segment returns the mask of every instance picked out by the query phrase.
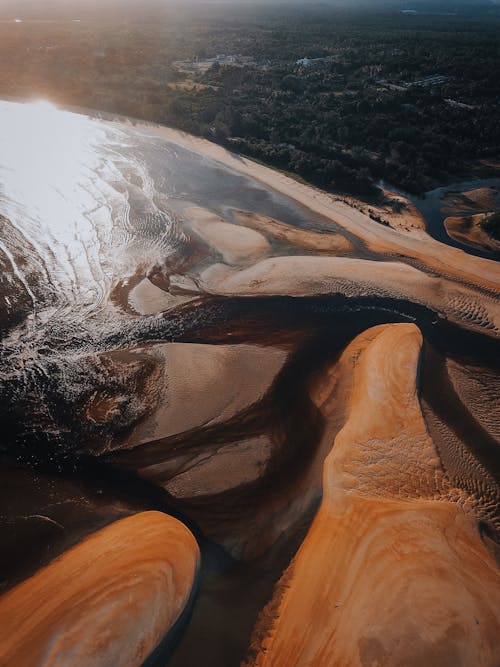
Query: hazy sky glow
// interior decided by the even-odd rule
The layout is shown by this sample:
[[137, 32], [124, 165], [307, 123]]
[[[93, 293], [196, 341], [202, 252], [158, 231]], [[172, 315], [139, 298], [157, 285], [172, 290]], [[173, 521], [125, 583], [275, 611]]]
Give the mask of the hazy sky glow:
[[445, 7], [465, 5], [472, 5], [483, 6], [500, 4], [500, 0], [319, 0], [204, 0], [0, 0], [0, 11], [15, 9], [19, 12], [31, 9], [37, 9], [52, 10], [56, 8], [63, 10], [79, 9], [94, 11], [107, 6], [154, 6], [161, 7], [195, 5], [219, 5], [226, 4], [251, 6], [290, 5], [314, 8], [327, 5], [347, 7], [358, 6], [380, 7], [393, 6], [416, 6], [423, 5], [428, 6], [432, 5]]

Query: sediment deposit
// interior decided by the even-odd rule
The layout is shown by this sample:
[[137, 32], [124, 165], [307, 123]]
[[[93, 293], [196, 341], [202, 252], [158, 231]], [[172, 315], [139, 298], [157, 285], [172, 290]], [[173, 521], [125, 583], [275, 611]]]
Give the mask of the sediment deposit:
[[[500, 455], [497, 411], [500, 373], [500, 270], [497, 262], [436, 241], [415, 207], [388, 192], [394, 202], [368, 203], [323, 192], [200, 139], [166, 128], [92, 118], [48, 107], [0, 103], [0, 229], [0, 404], [3, 435], [0, 452], [1, 629], [0, 664], [140, 665], [151, 656], [161, 665], [328, 665], [452, 665], [496, 667], [499, 631]], [[475, 205], [491, 206], [494, 192], [466, 193]]]
[[181, 523], [161, 513], [145, 512], [119, 521], [99, 531], [76, 546], [0, 598], [0, 621], [2, 629], [2, 641], [0, 647], [0, 664], [35, 666], [59, 664], [83, 665], [140, 665], [157, 646], [182, 613], [192, 592], [199, 563], [199, 552], [195, 539]]
[[411, 325], [392, 325], [363, 334], [346, 352], [355, 365], [347, 419], [326, 459], [323, 474], [323, 498], [320, 510], [289, 571], [284, 576], [282, 596], [274, 618], [264, 614], [260, 622], [267, 623], [269, 633], [261, 642], [256, 665], [366, 665], [374, 663], [392, 665], [495, 665], [498, 656], [500, 620], [500, 581], [496, 563], [480, 539], [468, 498], [448, 480], [426, 428], [418, 402], [416, 378], [422, 340], [418, 329]]
[[479, 250], [484, 250], [499, 254], [500, 252], [500, 242], [488, 234], [483, 227], [483, 223], [489, 219], [490, 214], [484, 213], [481, 213], [469, 216], [451, 216], [445, 219], [445, 226], [448, 234], [454, 239], [464, 244]]

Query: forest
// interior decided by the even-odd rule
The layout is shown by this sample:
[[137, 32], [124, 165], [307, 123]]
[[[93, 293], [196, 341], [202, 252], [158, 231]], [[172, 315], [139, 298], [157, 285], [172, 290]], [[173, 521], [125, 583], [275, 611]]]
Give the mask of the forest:
[[500, 100], [500, 14], [469, 16], [408, 15], [397, 12], [342, 11], [319, 6], [308, 9], [247, 7], [236, 12], [214, 7], [199, 11], [164, 9], [94, 16], [90, 12], [44, 22], [28, 19], [15, 23], [6, 19], [0, 23], [0, 97], [11, 99], [47, 98], [58, 104], [89, 108], [171, 125], [212, 140], [327, 189], [370, 197], [377, 192], [376, 184], [382, 180], [409, 192], [420, 193], [444, 183], [476, 175], [496, 175], [500, 153], [500, 126], [498, 119]]

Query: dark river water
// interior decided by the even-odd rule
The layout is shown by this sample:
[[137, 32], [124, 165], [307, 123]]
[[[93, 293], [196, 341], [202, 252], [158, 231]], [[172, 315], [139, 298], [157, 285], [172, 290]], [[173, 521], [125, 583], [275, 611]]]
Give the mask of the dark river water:
[[498, 192], [496, 198], [498, 207], [500, 207], [500, 178], [491, 178], [487, 179], [478, 179], [453, 183], [429, 191], [420, 196], [412, 195], [393, 186], [382, 182], [383, 186], [396, 193], [401, 195], [410, 200], [424, 217], [427, 231], [434, 239], [447, 245], [461, 249], [472, 255], [489, 259], [497, 259], [494, 253], [486, 250], [480, 250], [457, 241], [448, 235], [444, 222], [450, 214], [443, 211], [443, 198], [452, 193], [461, 193], [480, 188], [495, 188]]
[[[233, 207], [275, 218], [297, 227], [346, 233], [298, 203], [209, 159], [167, 141], [142, 126], [100, 120], [56, 109], [46, 103], [24, 104], [0, 102], [0, 419], [0, 475], [4, 522], [0, 522], [0, 539], [4, 545], [2, 587], [10, 587], [86, 535], [121, 516], [148, 508], [158, 508], [185, 521], [200, 543], [203, 561], [197, 589], [185, 614], [147, 665], [237, 665], [243, 659], [257, 614], [268, 601], [277, 580], [295, 552], [313, 516], [314, 502], [292, 531], [253, 562], [239, 562], [203, 533], [203, 524], [221, 507], [180, 503], [161, 488], [139, 477], [126, 458], [93, 455], [103, 444], [120, 439], [148, 409], [144, 377], [155, 370], [145, 360], [144, 367], [116, 378], [98, 356], [111, 350], [125, 355], [130, 348], [148, 349], [165, 342], [286, 346], [291, 356], [267, 397], [265, 411], [257, 406], [251, 422], [260, 435], [283, 430], [292, 446], [273, 482], [293, 497], [294, 483], [315, 457], [322, 426], [306, 392], [312, 374], [335, 358], [354, 336], [373, 325], [390, 322], [416, 322], [436, 353], [494, 368], [498, 359], [498, 344], [487, 337], [460, 329], [418, 304], [389, 298], [347, 298], [337, 293], [325, 297], [205, 298], [158, 316], [135, 316], [110, 297], [116, 285], [193, 253], [183, 220], [183, 208], [196, 204], [226, 218]], [[97, 424], [83, 419], [80, 408], [92, 393], [104, 390], [120, 393], [123, 409], [115, 421]], [[444, 238], [440, 202], [444, 190], [436, 190], [415, 202], [427, 220], [431, 234], [442, 241], [458, 245]], [[223, 499], [229, 509], [244, 505], [247, 511], [266, 499], [269, 483], [247, 498], [236, 491]], [[472, 426], [468, 431], [486, 446], [477, 449], [484, 465], [497, 473], [495, 461], [488, 461], [485, 436]], [[241, 436], [236, 423], [221, 426], [217, 436], [223, 440]], [[24, 518], [42, 513], [42, 507], [55, 524], [29, 525]], [[22, 529], [14, 528], [9, 514], [23, 516]], [[361, 243], [355, 241], [353, 255], [366, 257]], [[60, 524], [68, 528], [64, 536], [56, 526]]]

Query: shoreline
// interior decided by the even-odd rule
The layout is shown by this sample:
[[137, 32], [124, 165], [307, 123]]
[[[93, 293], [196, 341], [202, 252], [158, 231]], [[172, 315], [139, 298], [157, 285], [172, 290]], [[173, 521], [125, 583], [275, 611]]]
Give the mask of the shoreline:
[[490, 253], [494, 256], [498, 256], [500, 252], [500, 243], [486, 233], [482, 228], [481, 223], [488, 218], [489, 213], [478, 213], [471, 215], [456, 215], [448, 216], [444, 222], [445, 229], [450, 237], [460, 243], [481, 251]]
[[[500, 267], [495, 260], [475, 256], [465, 251], [435, 240], [428, 232], [416, 226], [402, 231], [398, 213], [392, 216], [393, 227], [378, 223], [361, 210], [369, 205], [352, 197], [343, 197], [331, 194], [307, 183], [298, 181], [279, 171], [231, 151], [211, 141], [168, 126], [116, 114], [80, 107], [68, 106], [56, 107], [62, 111], [83, 115], [121, 127], [126, 126], [138, 129], [146, 135], [159, 137], [173, 144], [220, 164], [224, 167], [256, 181], [331, 221], [364, 243], [368, 250], [393, 259], [395, 255], [402, 261], [409, 260], [418, 262], [432, 272], [438, 272], [444, 277], [463, 283], [468, 283], [487, 291], [496, 296], [500, 294]], [[1, 100], [7, 103], [30, 104], [25, 101]], [[463, 267], [465, 257], [467, 266]]]
[[[390, 256], [394, 254], [416, 260], [429, 267], [459, 281], [472, 283], [495, 294], [500, 294], [500, 268], [495, 261], [473, 256], [461, 250], [441, 243], [435, 240], [426, 232], [420, 229], [403, 233], [375, 222], [357, 208], [311, 185], [299, 182], [280, 172], [232, 152], [205, 139], [165, 126], [156, 126], [138, 121], [133, 126], [153, 135], [219, 163], [259, 182], [330, 220], [365, 243], [370, 250]], [[464, 256], [467, 257], [467, 267], [464, 267]]]
[[[132, 656], [131, 640], [141, 644], [136, 664], [241, 664], [246, 652], [262, 652], [256, 665], [291, 665], [315, 655], [320, 662], [355, 664], [366, 629], [402, 663], [430, 655], [427, 637], [435, 631], [444, 656], [473, 651], [489, 637], [490, 599], [500, 591], [493, 583], [492, 546], [500, 534], [495, 408], [500, 332], [500, 266], [430, 238], [414, 207], [385, 205], [386, 215], [355, 199], [335, 196], [201, 138], [166, 127], [49, 110], [49, 123], [36, 105], [25, 109], [4, 102], [5, 173], [11, 164], [24, 189], [5, 179], [5, 202], [15, 231], [6, 236], [4, 295], [8, 307], [33, 284], [33, 312], [3, 337], [4, 498], [10, 509], [1, 534], [7, 546], [4, 578], [9, 588], [0, 599], [0, 615], [21, 606], [34, 611], [11, 631], [15, 651], [75, 650], [75, 663], [85, 664], [94, 652], [110, 664], [119, 664], [104, 642]], [[40, 191], [30, 201], [32, 178], [25, 156], [51, 168], [39, 174]], [[83, 595], [92, 606], [83, 621], [70, 613]], [[165, 569], [172, 575], [161, 589], [148, 577]], [[49, 195], [58, 188], [71, 206], [58, 208]], [[51, 596], [69, 571], [76, 585]], [[310, 618], [320, 631], [303, 637], [303, 618]], [[68, 143], [81, 124], [86, 140], [81, 146]], [[58, 245], [64, 222], [75, 225], [74, 233]], [[54, 305], [47, 299], [61, 284], [62, 298]], [[56, 280], [70, 266], [76, 280]], [[449, 618], [461, 632], [449, 635]], [[444, 623], [429, 619], [436, 608]]]

